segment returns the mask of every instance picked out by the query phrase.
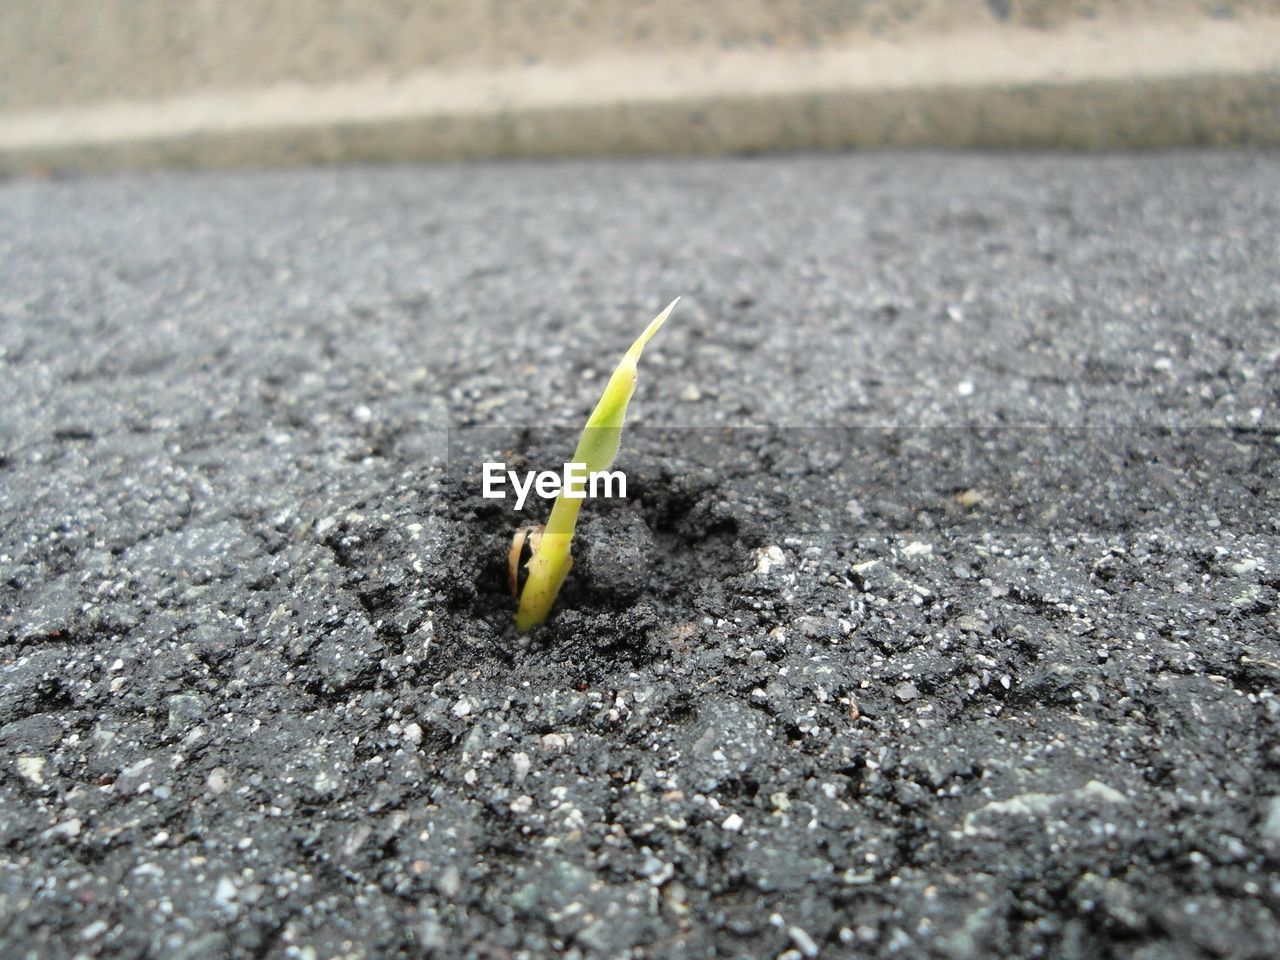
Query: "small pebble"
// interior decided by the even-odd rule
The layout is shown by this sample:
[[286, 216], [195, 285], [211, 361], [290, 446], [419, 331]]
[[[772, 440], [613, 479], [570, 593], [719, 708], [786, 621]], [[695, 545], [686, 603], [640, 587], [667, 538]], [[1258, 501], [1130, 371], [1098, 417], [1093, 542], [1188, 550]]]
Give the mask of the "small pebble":
[[227, 770], [222, 767], [214, 767], [207, 776], [206, 785], [209, 791], [215, 794], [220, 794], [226, 791], [229, 784], [229, 778]]
[[786, 557], [782, 550], [777, 545], [770, 545], [757, 551], [756, 560], [754, 571], [757, 575], [767, 576], [774, 567], [784, 566], [786, 562]]
[[222, 906], [229, 909], [233, 904], [237, 896], [238, 891], [234, 881], [224, 875], [218, 882], [214, 894], [214, 900]]
[[540, 745], [542, 750], [549, 753], [558, 753], [563, 752], [573, 743], [573, 738], [572, 734], [547, 733], [540, 738]]
[[457, 865], [450, 865], [445, 867], [436, 879], [435, 884], [437, 891], [447, 898], [455, 898], [461, 890], [461, 877]]
[[22, 756], [17, 759], [17, 768], [19, 775], [31, 783], [38, 786], [43, 785], [44, 781], [44, 769], [47, 761], [43, 758], [30, 756]]
[[61, 836], [71, 839], [78, 837], [82, 829], [82, 823], [80, 819], [73, 818], [58, 824], [46, 831], [46, 835]]
[[818, 956], [819, 948], [806, 930], [796, 926], [791, 926], [788, 930], [789, 937], [804, 957], [813, 958]]
[[1262, 835], [1271, 841], [1280, 841], [1280, 796], [1271, 796], [1264, 807], [1264, 814], [1260, 828]]

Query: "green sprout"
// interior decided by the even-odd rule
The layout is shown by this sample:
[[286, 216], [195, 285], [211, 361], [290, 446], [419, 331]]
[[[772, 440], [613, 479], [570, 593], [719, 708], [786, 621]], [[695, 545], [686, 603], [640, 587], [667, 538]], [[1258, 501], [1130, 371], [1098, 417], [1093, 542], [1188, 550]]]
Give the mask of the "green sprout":
[[[580, 490], [560, 489], [547, 523], [541, 528], [524, 528], [515, 534], [509, 556], [512, 592], [520, 592], [516, 620], [517, 629], [524, 632], [545, 621], [572, 565], [570, 547], [583, 499]], [[617, 455], [627, 407], [636, 386], [638, 361], [646, 344], [662, 326], [679, 300], [675, 299], [646, 328], [628, 350], [611, 376], [598, 403], [587, 422], [571, 462], [583, 464], [587, 473], [608, 470]], [[519, 559], [527, 543], [532, 553], [525, 566], [527, 575], [522, 592], [518, 591]]]

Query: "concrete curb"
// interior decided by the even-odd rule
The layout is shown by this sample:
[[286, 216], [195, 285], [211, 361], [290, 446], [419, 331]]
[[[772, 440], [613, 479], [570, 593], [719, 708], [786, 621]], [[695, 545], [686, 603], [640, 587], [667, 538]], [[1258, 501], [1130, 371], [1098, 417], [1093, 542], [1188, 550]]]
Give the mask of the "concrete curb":
[[262, 88], [187, 94], [170, 98], [0, 114], [0, 171], [19, 173], [50, 167], [95, 170], [165, 166], [217, 166], [455, 159], [480, 157], [658, 153], [710, 153], [813, 148], [919, 146], [1130, 148], [1204, 144], [1280, 145], [1280, 17], [1248, 20], [1073, 24], [1052, 32], [1009, 27], [891, 40], [871, 40], [814, 50], [680, 50], [662, 54], [607, 54], [576, 63], [479, 70], [423, 71], [396, 78], [374, 77], [326, 85], [280, 84]]

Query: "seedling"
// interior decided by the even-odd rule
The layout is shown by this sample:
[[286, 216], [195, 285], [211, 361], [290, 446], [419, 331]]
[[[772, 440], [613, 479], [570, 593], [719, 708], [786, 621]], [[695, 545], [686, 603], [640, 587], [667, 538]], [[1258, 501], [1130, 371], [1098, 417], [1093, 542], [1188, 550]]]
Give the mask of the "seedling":
[[[515, 626], [524, 632], [545, 621], [572, 565], [571, 544], [583, 498], [566, 487], [560, 490], [546, 525], [540, 528], [523, 528], [515, 534], [509, 556], [512, 593], [520, 593]], [[612, 374], [596, 407], [588, 420], [571, 461], [583, 465], [587, 473], [608, 470], [617, 455], [627, 407], [636, 386], [638, 362], [645, 346], [665, 322], [679, 299], [677, 298], [649, 324], [628, 350]], [[527, 544], [532, 553], [524, 568], [527, 572], [523, 590], [519, 589], [520, 558]]]

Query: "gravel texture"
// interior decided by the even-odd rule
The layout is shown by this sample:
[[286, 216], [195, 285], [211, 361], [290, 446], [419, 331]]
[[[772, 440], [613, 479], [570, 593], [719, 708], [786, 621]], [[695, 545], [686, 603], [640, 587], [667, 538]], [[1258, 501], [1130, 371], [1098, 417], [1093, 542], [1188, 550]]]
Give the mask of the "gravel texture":
[[[149, 176], [0, 183], [0, 952], [5, 958], [670, 957], [1272, 957], [1280, 955], [1280, 643], [1277, 639], [1280, 156], [1204, 152], [1125, 156], [894, 154], [697, 161], [587, 162]], [[623, 455], [629, 500], [586, 505], [573, 574], [550, 622], [524, 639], [513, 631], [504, 553], [521, 516], [477, 495], [480, 460], [558, 465], [616, 358], [648, 319], [677, 293], [686, 298], [645, 356]]]

